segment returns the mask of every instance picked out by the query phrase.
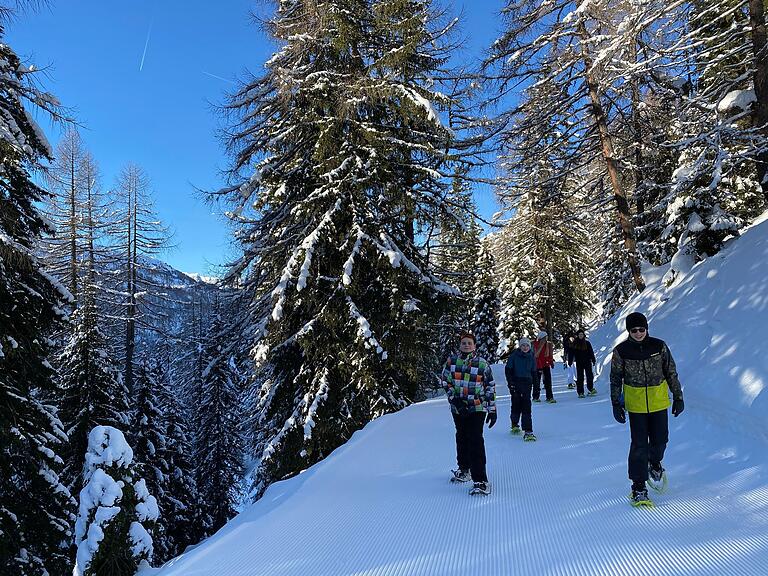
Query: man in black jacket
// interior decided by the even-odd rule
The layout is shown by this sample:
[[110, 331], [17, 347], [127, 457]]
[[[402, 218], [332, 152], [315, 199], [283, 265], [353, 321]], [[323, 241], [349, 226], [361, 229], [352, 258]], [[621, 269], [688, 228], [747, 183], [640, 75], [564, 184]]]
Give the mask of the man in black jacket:
[[633, 312], [626, 318], [627, 339], [614, 348], [611, 365], [610, 383], [614, 418], [620, 423], [626, 423], [625, 409], [629, 413], [631, 440], [628, 462], [629, 477], [632, 482], [632, 502], [633, 506], [652, 505], [645, 486], [650, 476], [652, 488], [661, 488], [666, 480], [662, 462], [668, 439], [668, 417], [667, 410], [670, 406], [669, 391], [673, 395], [672, 412], [675, 417], [683, 412], [684, 406], [682, 391], [671, 352], [663, 340], [649, 336], [647, 318], [639, 312]]

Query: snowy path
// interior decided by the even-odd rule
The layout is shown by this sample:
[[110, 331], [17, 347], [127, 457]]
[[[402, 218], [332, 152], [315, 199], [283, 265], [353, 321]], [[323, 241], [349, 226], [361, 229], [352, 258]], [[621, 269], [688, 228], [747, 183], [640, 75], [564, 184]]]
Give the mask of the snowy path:
[[721, 430], [691, 411], [670, 420], [671, 441], [665, 462], [671, 480], [667, 495], [655, 495], [656, 509], [634, 509], [627, 502], [626, 456], [629, 440], [628, 427], [613, 422], [607, 394], [607, 373], [597, 381], [599, 396], [580, 400], [566, 386], [560, 365], [554, 370], [557, 405], [534, 404], [534, 428], [540, 441], [528, 444], [509, 434], [509, 398], [503, 385], [498, 386], [500, 422], [486, 434], [489, 476], [494, 486], [490, 497], [468, 497], [468, 487], [449, 484], [449, 470], [454, 464], [453, 426], [445, 399], [429, 401], [377, 420], [323, 462], [298, 477], [271, 487], [266, 496], [202, 545], [164, 566], [159, 576], [207, 576], [478, 575], [755, 575], [768, 574], [768, 457], [765, 445]]

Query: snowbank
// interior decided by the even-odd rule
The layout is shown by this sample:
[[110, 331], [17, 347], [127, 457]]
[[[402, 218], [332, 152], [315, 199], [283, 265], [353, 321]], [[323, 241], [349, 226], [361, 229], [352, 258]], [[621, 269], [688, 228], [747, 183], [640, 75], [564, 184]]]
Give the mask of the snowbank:
[[651, 334], [667, 341], [677, 364], [684, 391], [687, 410], [697, 411], [714, 419], [718, 424], [768, 441], [768, 351], [763, 347], [768, 326], [768, 217], [768, 213], [738, 238], [731, 239], [719, 254], [695, 265], [688, 272], [676, 275], [673, 285], [664, 285], [664, 277], [668, 267], [656, 268], [645, 271], [648, 287], [643, 293], [634, 297], [607, 323], [590, 336], [604, 369], [601, 379], [607, 387], [611, 348], [626, 337], [624, 318], [629, 313], [636, 310], [648, 315]]

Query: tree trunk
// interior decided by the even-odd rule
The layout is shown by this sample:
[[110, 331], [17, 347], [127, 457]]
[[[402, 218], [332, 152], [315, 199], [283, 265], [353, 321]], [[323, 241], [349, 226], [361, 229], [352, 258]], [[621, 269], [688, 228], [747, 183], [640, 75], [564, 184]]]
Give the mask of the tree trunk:
[[599, 131], [602, 150], [613, 191], [616, 204], [618, 221], [621, 227], [624, 244], [627, 254], [627, 260], [632, 273], [635, 285], [638, 291], [642, 292], [645, 288], [636, 251], [636, 240], [626, 193], [623, 189], [620, 181], [618, 167], [615, 159], [612, 139], [608, 130], [606, 116], [601, 102], [597, 83], [591, 70], [592, 66], [592, 60], [586, 52], [585, 43], [589, 38], [586, 28], [582, 22], [578, 28], [583, 41], [581, 46], [582, 58], [585, 68], [585, 78], [592, 105], [592, 112]]
[[70, 291], [73, 297], [77, 298], [78, 279], [77, 260], [77, 200], [76, 196], [77, 188], [75, 162], [76, 162], [74, 149], [73, 148], [69, 162], [70, 171], [69, 180], [69, 201], [70, 205], [69, 222], [70, 244]]
[[[756, 100], [754, 107], [754, 125], [759, 126], [763, 139], [763, 146], [768, 147], [768, 33], [766, 29], [765, 8], [762, 0], [749, 0], [749, 7], [751, 31], [754, 57], [755, 57], [754, 85]], [[768, 203], [768, 150], [764, 150], [757, 156], [757, 175], [760, 182], [764, 200]]]
[[134, 216], [136, 207], [134, 201], [131, 188], [128, 192], [127, 244], [127, 282], [128, 304], [126, 312], [126, 339], [125, 362], [125, 384], [130, 394], [133, 390], [133, 361], [135, 346], [135, 293], [136, 291], [134, 283], [135, 275], [135, 262], [133, 257], [135, 242]]

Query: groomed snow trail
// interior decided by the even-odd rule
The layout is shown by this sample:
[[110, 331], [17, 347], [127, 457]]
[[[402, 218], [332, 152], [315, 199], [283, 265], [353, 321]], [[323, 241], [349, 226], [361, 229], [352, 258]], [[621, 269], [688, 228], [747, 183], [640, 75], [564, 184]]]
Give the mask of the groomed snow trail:
[[630, 430], [612, 420], [606, 372], [597, 380], [598, 396], [580, 399], [566, 385], [561, 364], [554, 369], [556, 404], [534, 404], [533, 415], [538, 442], [526, 443], [509, 433], [509, 400], [501, 366], [496, 366], [499, 423], [485, 434], [492, 496], [469, 497], [469, 486], [449, 484], [450, 469], [455, 466], [454, 430], [446, 399], [429, 400], [375, 421], [321, 463], [293, 479], [273, 485], [260, 500], [201, 545], [162, 567], [157, 576], [277, 576], [524, 575], [531, 576], [554, 575], [768, 575], [768, 451], [763, 443], [736, 435], [712, 424], [716, 420], [690, 410], [670, 420], [670, 442], [665, 461], [671, 483], [665, 495], [653, 495], [655, 509], [634, 509], [628, 504], [629, 482], [625, 471]]

